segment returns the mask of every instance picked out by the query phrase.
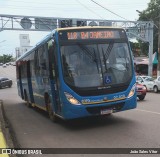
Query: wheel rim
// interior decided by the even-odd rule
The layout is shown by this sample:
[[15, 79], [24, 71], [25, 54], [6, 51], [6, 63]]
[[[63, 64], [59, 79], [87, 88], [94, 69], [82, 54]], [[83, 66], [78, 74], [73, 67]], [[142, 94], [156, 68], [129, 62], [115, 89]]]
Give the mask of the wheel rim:
[[154, 87], [154, 92], [157, 92], [157, 87]]

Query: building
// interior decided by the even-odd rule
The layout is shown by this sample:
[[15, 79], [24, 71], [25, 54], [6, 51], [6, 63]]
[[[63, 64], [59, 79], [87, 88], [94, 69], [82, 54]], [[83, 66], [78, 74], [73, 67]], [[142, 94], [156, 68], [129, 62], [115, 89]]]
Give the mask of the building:
[[[135, 70], [138, 76], [139, 75], [148, 75], [148, 71], [149, 59], [148, 57], [134, 57], [134, 60]], [[157, 75], [157, 69], [158, 59], [157, 52], [155, 52], [152, 57], [152, 62], [153, 70], [152, 72], [154, 77], [158, 76]]]
[[31, 45], [30, 47], [30, 43], [29, 34], [21, 34], [19, 35], [20, 43], [20, 47], [16, 47], [15, 49], [16, 53], [16, 58], [18, 58], [32, 47]]

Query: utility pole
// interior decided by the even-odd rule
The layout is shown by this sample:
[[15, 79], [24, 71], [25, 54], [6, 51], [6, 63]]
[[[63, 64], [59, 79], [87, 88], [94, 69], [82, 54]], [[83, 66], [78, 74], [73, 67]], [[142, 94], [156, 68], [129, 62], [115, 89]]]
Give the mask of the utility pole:
[[152, 61], [153, 53], [153, 29], [154, 23], [152, 23], [154, 22], [150, 23], [149, 28], [149, 53], [148, 55], [149, 59], [148, 70], [148, 75], [152, 77], [153, 65]]
[[157, 72], [157, 76], [160, 76], [160, 16], [159, 16], [158, 29], [158, 59]]

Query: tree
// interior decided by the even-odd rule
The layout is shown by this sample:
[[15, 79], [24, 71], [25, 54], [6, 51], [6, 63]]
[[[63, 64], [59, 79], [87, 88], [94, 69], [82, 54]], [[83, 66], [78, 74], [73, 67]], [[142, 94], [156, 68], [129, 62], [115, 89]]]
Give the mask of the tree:
[[3, 56], [0, 56], [0, 63], [5, 63], [13, 61], [13, 56], [12, 55], [8, 55], [7, 53], [7, 55], [3, 54]]
[[142, 21], [153, 21], [154, 23], [154, 31], [153, 35], [154, 41], [153, 41], [154, 43], [153, 48], [153, 52], [158, 51], [158, 29], [160, 26], [159, 27], [160, 11], [160, 0], [151, 0], [148, 4], [148, 5], [147, 9], [142, 11], [143, 12], [140, 12], [139, 16], [139, 20]]
[[135, 57], [138, 56], [144, 56], [142, 55], [148, 56], [149, 47], [148, 43], [144, 43], [140, 40], [137, 41], [139, 42], [134, 43], [136, 42], [131, 42], [130, 40], [130, 45], [133, 53]]

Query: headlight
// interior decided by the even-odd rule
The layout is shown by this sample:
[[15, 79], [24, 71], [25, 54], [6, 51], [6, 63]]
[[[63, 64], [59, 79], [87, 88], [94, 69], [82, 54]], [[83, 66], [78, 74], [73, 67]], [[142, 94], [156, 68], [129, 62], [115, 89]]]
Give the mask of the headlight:
[[71, 104], [76, 105], [81, 105], [79, 101], [76, 99], [70, 94], [66, 92], [64, 92], [65, 95], [67, 99]]
[[136, 85], [135, 83], [129, 93], [127, 98], [129, 98], [133, 96], [135, 92]]

